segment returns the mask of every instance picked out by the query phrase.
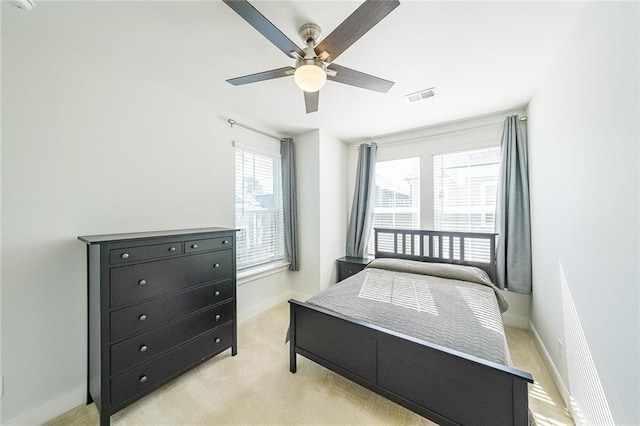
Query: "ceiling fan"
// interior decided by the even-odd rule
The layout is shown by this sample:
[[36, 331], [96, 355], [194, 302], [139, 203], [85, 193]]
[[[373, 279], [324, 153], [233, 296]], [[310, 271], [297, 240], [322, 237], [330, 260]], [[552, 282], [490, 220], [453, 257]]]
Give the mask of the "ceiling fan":
[[306, 112], [309, 113], [318, 111], [319, 91], [328, 80], [385, 93], [393, 86], [394, 82], [386, 80], [332, 63], [335, 59], [399, 5], [399, 0], [367, 0], [360, 6], [331, 33], [318, 44], [321, 30], [318, 25], [311, 23], [304, 24], [299, 30], [299, 34], [307, 46], [302, 50], [246, 0], [223, 0], [227, 5], [288, 56], [296, 60], [295, 68], [290, 66], [225, 80], [234, 85], [240, 85], [293, 75], [296, 83], [304, 92]]

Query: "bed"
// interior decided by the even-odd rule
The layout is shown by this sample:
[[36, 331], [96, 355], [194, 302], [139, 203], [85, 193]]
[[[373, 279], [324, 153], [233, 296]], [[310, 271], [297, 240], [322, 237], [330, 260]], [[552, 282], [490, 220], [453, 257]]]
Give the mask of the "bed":
[[[529, 424], [527, 384], [533, 382], [532, 376], [511, 366], [500, 314], [503, 304], [495, 294], [500, 294], [491, 283], [495, 278], [495, 234], [391, 229], [375, 229], [375, 260], [364, 270], [304, 302], [290, 300], [290, 372], [297, 372], [297, 354], [309, 359], [441, 425], [525, 425]], [[452, 307], [455, 303], [464, 305], [463, 309]], [[481, 348], [489, 340], [488, 348]]]

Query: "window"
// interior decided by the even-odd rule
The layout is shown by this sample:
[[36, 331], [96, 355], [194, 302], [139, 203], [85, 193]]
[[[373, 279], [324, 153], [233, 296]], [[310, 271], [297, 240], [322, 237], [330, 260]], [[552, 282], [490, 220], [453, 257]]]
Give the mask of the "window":
[[236, 175], [235, 198], [236, 227], [240, 229], [237, 236], [237, 269], [241, 270], [284, 260], [284, 235], [281, 172], [280, 159], [278, 155], [260, 153], [241, 147], [236, 146]]
[[[393, 228], [418, 229], [420, 222], [420, 202], [419, 198], [420, 188], [420, 161], [418, 157], [386, 161], [376, 162], [375, 191], [373, 218], [373, 228]], [[367, 250], [369, 254], [374, 255], [374, 234], [372, 230]]]
[[[500, 155], [500, 147], [488, 148], [442, 154], [433, 156], [434, 174], [434, 225], [436, 230], [471, 232], [494, 232], [496, 202]], [[483, 247], [478, 244], [472, 244], [465, 247], [465, 257], [469, 260], [488, 261], [489, 246]]]

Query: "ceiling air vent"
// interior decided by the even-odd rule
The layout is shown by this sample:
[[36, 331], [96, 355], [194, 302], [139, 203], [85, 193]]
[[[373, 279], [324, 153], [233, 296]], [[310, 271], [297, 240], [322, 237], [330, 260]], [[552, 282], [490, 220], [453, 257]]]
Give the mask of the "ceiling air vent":
[[410, 102], [414, 102], [428, 98], [434, 96], [434, 91], [435, 87], [430, 87], [432, 88], [427, 89], [417, 92], [405, 95], [404, 97]]

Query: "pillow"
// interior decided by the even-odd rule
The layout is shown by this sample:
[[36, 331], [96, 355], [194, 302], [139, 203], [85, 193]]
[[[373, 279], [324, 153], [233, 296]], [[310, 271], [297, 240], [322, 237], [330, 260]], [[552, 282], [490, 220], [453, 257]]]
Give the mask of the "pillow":
[[377, 258], [368, 264], [366, 268], [375, 268], [398, 272], [403, 272], [421, 275], [427, 275], [450, 279], [465, 281], [485, 285], [492, 288], [496, 296], [500, 312], [503, 313], [507, 310], [509, 306], [501, 291], [492, 283], [487, 273], [483, 270], [479, 268], [470, 266], [440, 263], [433, 263], [391, 258]]
[[400, 259], [390, 258], [378, 258], [369, 263], [367, 268], [376, 268], [399, 272], [404, 272], [422, 275], [428, 275], [471, 282], [485, 285], [492, 284], [488, 274], [482, 269], [475, 267], [460, 265], [440, 263], [431, 263]]

